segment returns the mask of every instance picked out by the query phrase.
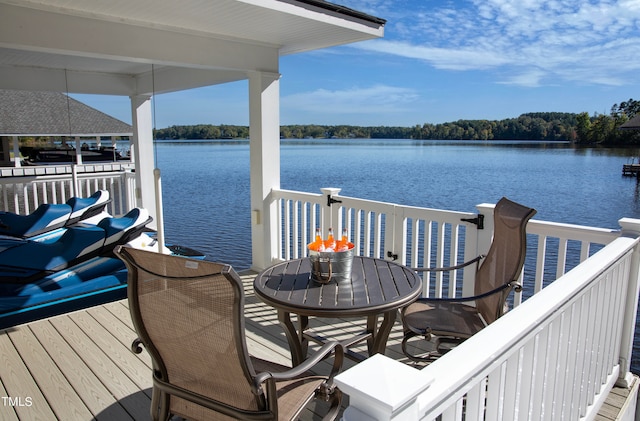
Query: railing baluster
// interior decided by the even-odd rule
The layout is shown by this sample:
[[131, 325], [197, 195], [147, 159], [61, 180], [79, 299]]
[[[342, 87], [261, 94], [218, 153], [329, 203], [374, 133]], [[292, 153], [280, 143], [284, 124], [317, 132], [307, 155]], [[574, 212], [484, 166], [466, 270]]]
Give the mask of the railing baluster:
[[413, 217], [411, 228], [412, 226], [411, 249], [411, 255], [409, 265], [412, 267], [417, 268], [419, 264], [418, 262], [419, 256], [419, 241], [420, 235], [421, 225], [424, 225], [424, 221]]
[[567, 242], [568, 242], [566, 238], [559, 238], [558, 251], [557, 266], [556, 275], [556, 279], [560, 277], [564, 274], [566, 270], [567, 248]]
[[[437, 230], [437, 243], [436, 266], [441, 267], [446, 266], [444, 262], [445, 244], [445, 228], [444, 223], [439, 223]], [[436, 272], [436, 279], [435, 288], [436, 286], [435, 296], [439, 298], [443, 297], [443, 278], [444, 272]]]
[[485, 406], [486, 416], [484, 419], [489, 420], [498, 420], [502, 418], [500, 416], [501, 412], [501, 402], [503, 401], [501, 392], [503, 383], [502, 381], [503, 375], [503, 365], [501, 364], [494, 369], [491, 373], [489, 373], [486, 379], [487, 385], [487, 397]]
[[307, 251], [306, 246], [311, 242], [310, 238], [312, 238], [313, 234], [312, 229], [309, 225], [308, 214], [309, 203], [301, 201], [299, 206], [301, 214], [301, 227], [302, 229], [300, 234], [301, 236], [301, 257], [307, 256]]
[[292, 247], [293, 251], [292, 255], [294, 259], [299, 257], [299, 251], [301, 245], [299, 241], [299, 225], [300, 220], [299, 215], [299, 202], [300, 201], [296, 200], [292, 202], [292, 210], [293, 214], [292, 223], [293, 227], [292, 232]]
[[32, 185], [32, 190], [33, 198], [32, 196], [33, 204], [33, 210], [34, 210], [39, 206], [38, 191], [38, 187], [37, 189], [38, 184], [37, 182], [33, 182]]
[[25, 206], [24, 212], [25, 214], [29, 214], [30, 212], [31, 206], [30, 208], [29, 202], [28, 185], [23, 183], [24, 208]]
[[531, 387], [530, 391], [528, 419], [534, 420], [539, 419], [543, 419], [542, 412], [543, 409], [540, 403], [543, 399], [547, 376], [547, 371], [548, 339], [548, 333], [544, 331], [536, 335], [533, 361]]
[[8, 200], [8, 195], [7, 193], [8, 187], [7, 185], [3, 185], [2, 188], [3, 206], [3, 211], [9, 211]]
[[354, 237], [352, 240], [355, 246], [355, 251], [353, 252], [357, 255], [362, 255], [363, 250], [362, 249], [362, 243], [361, 241], [363, 233], [362, 230], [363, 223], [364, 225], [363, 217], [365, 213], [363, 210], [359, 209], [355, 211], [354, 220], [355, 227], [354, 232]]
[[465, 420], [481, 420], [485, 419], [484, 416], [485, 407], [486, 389], [487, 383], [485, 379], [483, 379], [467, 393], [466, 400]]

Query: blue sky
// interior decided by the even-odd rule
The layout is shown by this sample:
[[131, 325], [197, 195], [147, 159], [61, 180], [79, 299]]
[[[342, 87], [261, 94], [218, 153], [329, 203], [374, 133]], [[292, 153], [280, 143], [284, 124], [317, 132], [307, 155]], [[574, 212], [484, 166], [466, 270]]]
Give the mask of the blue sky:
[[[340, 0], [335, 2], [385, 19], [385, 38], [281, 58], [281, 124], [344, 124], [368, 126], [408, 126], [468, 119], [496, 120], [515, 117], [523, 113], [543, 111], [608, 113], [613, 105], [629, 99], [640, 100], [640, 0]], [[174, 125], [207, 124], [248, 125], [247, 81], [156, 96], [156, 128]], [[79, 100], [130, 123], [128, 98], [76, 95]]]

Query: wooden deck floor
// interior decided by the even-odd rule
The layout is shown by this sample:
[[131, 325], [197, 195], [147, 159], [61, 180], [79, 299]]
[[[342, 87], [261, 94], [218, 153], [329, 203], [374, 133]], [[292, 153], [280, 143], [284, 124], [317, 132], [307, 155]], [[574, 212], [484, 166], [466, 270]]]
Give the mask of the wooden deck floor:
[[[136, 335], [132, 328], [127, 302], [124, 300], [0, 331], [0, 393], [1, 397], [0, 420], [146, 420], [150, 418], [149, 413], [151, 390], [150, 361], [148, 353], [134, 354], [128, 349]], [[252, 287], [253, 273], [244, 273], [246, 297], [247, 334], [249, 350], [254, 355], [284, 364], [290, 364], [289, 352], [283, 332], [277, 321], [276, 312], [254, 296]], [[337, 338], [358, 332], [365, 326], [358, 320], [329, 320], [313, 321], [315, 329]], [[401, 327], [398, 321], [389, 339], [386, 356], [406, 362], [400, 350]], [[304, 420], [319, 419], [313, 407], [302, 414]], [[609, 404], [606, 420], [616, 409]], [[347, 359], [345, 369], [355, 364]]]

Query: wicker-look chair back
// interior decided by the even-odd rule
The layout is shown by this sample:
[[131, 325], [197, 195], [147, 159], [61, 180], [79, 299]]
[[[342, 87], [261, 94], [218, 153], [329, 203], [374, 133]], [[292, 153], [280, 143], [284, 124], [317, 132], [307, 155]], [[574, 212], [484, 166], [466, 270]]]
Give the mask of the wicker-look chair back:
[[[121, 246], [115, 253], [125, 262], [129, 273], [128, 295], [131, 315], [139, 339], [134, 342], [135, 352], [141, 352], [140, 343], [152, 357], [154, 383], [151, 412], [153, 419], [167, 419], [171, 414], [194, 420], [241, 419], [277, 419], [279, 410], [281, 416], [298, 413], [313, 396], [316, 389], [326, 378], [317, 376], [288, 386], [302, 395], [294, 400], [296, 408], [285, 402], [278, 410], [278, 400], [281, 394], [274, 384], [263, 387], [257, 379], [256, 369], [270, 371], [277, 365], [261, 360], [255, 360], [249, 356], [245, 337], [243, 282], [232, 267], [228, 265], [145, 251]], [[280, 372], [287, 367], [278, 366]]]

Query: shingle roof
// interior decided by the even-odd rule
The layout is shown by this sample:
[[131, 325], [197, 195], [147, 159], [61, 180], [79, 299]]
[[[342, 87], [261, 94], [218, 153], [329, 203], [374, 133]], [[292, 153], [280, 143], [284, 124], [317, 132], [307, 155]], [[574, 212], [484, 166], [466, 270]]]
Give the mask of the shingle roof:
[[0, 89], [0, 136], [101, 136], [131, 136], [133, 131], [132, 126], [82, 103], [60, 92], [47, 92], [4, 90]]
[[629, 120], [620, 126], [621, 129], [640, 129], [640, 114], [637, 114]]

